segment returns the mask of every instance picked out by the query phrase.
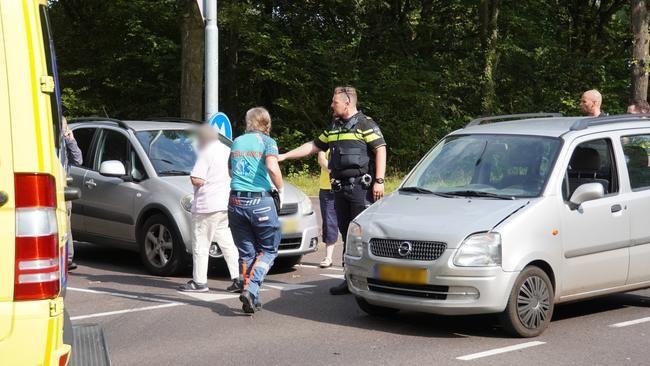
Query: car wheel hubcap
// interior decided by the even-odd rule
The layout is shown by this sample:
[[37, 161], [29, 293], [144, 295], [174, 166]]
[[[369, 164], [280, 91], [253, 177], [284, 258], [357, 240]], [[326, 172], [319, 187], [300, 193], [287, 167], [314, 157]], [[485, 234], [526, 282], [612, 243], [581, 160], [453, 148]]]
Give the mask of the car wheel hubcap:
[[524, 281], [519, 290], [517, 300], [517, 311], [519, 319], [526, 328], [533, 329], [539, 328], [548, 318], [550, 307], [550, 292], [544, 280], [537, 276], [531, 276]]
[[173, 243], [170, 231], [162, 224], [155, 224], [150, 227], [145, 237], [145, 253], [150, 263], [154, 266], [158, 268], [164, 267], [168, 263], [172, 256], [173, 252]]
[[216, 243], [212, 243], [209, 250], [209, 256], [215, 258], [222, 254], [220, 250], [220, 249]]

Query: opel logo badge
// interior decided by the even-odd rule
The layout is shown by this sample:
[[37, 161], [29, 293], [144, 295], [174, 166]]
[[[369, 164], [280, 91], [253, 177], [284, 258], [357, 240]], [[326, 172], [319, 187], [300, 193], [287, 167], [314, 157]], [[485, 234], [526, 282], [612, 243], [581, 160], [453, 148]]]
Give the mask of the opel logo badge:
[[398, 253], [401, 257], [405, 257], [409, 255], [411, 253], [412, 249], [412, 245], [410, 242], [406, 241], [400, 245], [398, 249]]

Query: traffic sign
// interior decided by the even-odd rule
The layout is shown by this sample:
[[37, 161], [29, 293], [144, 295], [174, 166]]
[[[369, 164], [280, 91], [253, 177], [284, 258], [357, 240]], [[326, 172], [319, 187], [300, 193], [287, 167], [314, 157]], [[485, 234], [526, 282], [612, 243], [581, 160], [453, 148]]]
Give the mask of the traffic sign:
[[233, 135], [231, 122], [225, 114], [221, 112], [217, 112], [210, 117], [208, 121], [209, 125], [215, 128], [224, 136], [231, 140], [233, 139]]

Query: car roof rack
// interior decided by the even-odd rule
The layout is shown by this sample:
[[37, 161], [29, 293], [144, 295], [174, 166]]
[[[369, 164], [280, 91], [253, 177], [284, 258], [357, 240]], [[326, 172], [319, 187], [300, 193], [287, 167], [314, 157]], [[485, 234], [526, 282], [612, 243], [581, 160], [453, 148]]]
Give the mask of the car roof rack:
[[494, 121], [501, 121], [518, 119], [531, 118], [554, 117], [562, 117], [562, 113], [555, 113], [540, 112], [536, 113], [525, 113], [517, 114], [501, 115], [482, 117], [471, 120], [465, 127], [477, 126], [482, 124], [483, 122]]
[[619, 123], [631, 122], [650, 118], [650, 114], [623, 114], [621, 115], [616, 115], [600, 117], [593, 117], [580, 119], [574, 122], [570, 128], [571, 131], [575, 131], [587, 129], [589, 127], [590, 127], [608, 124]]
[[110, 122], [114, 123], [123, 128], [128, 129], [128, 125], [121, 120], [112, 118], [96, 116], [92, 116], [88, 117], [81, 117], [73, 118], [69, 120], [69, 123], [95, 122]]
[[204, 122], [205, 121], [201, 121], [187, 118], [175, 117], [149, 117], [145, 119], [145, 121], [164, 122], [173, 122], [186, 123], [203, 124]]

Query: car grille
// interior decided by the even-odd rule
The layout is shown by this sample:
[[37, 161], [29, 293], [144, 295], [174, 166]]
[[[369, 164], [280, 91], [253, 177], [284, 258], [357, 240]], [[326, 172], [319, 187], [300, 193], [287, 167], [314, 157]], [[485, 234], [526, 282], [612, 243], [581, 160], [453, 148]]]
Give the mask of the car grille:
[[[379, 257], [396, 258], [414, 260], [430, 261], [438, 259], [443, 254], [446, 249], [446, 243], [430, 241], [411, 241], [387, 239], [370, 239], [370, 249], [372, 254]], [[410, 252], [404, 256], [400, 255], [399, 249], [406, 242], [410, 243], [412, 248]]]
[[290, 204], [284, 204], [280, 210], [279, 213], [280, 216], [292, 215], [298, 212], [298, 204], [296, 203], [292, 203]]
[[282, 237], [282, 238], [279, 245], [279, 250], [286, 250], [299, 249], [302, 243], [302, 236], [298, 236], [296, 237]]
[[367, 278], [368, 288], [371, 291], [406, 296], [423, 298], [435, 300], [446, 300], [449, 289], [449, 286], [425, 285], [417, 285], [401, 284], [381, 281], [373, 278]]

